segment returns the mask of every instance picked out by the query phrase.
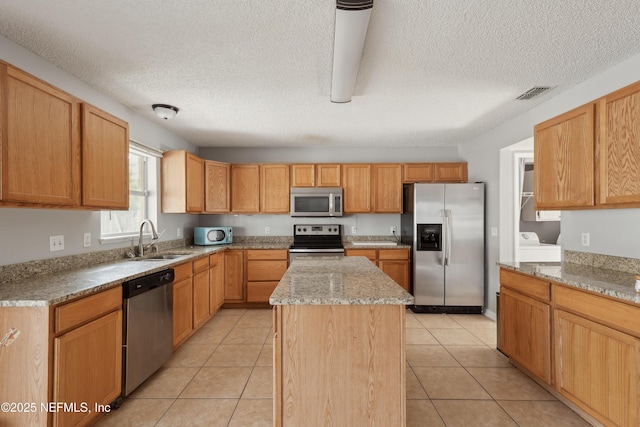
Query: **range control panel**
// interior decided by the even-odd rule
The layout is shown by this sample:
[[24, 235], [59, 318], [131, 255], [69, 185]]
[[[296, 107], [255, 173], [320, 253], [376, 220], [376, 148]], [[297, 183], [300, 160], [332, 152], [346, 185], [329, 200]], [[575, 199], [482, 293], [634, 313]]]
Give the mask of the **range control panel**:
[[311, 236], [315, 235], [318, 236], [341, 236], [341, 224], [323, 225], [313, 225], [309, 224], [307, 225], [294, 225], [294, 236], [310, 235]]

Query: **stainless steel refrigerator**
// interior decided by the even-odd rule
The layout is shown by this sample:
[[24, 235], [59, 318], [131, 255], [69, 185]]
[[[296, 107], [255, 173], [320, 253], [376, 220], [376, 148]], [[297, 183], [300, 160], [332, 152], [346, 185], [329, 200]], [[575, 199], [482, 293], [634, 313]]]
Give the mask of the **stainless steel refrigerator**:
[[401, 219], [401, 238], [403, 243], [412, 245], [412, 289], [416, 304], [411, 309], [417, 312], [463, 313], [481, 313], [484, 303], [485, 276], [484, 269], [484, 199], [484, 183], [440, 184], [417, 183], [404, 186], [404, 207]]

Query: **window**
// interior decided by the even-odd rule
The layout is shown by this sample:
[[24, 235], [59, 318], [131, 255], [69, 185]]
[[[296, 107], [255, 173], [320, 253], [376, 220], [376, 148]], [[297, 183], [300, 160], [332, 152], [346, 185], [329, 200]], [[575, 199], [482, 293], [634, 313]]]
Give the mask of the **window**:
[[143, 220], [147, 218], [151, 219], [155, 222], [157, 215], [157, 203], [153, 203], [156, 199], [154, 190], [157, 186], [156, 180], [157, 160], [158, 154], [152, 150], [131, 141], [129, 149], [129, 211], [101, 211], [101, 237], [103, 241], [112, 241], [124, 237], [130, 237], [139, 233], [139, 227]]

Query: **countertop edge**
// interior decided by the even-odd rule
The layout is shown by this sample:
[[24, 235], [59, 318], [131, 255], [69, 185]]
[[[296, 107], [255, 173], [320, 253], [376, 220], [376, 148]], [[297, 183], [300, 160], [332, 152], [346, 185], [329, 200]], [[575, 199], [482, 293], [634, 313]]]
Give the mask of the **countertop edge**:
[[545, 263], [509, 262], [498, 262], [497, 265], [501, 268], [527, 275], [547, 280], [563, 285], [617, 299], [629, 303], [640, 304], [640, 295], [635, 290], [635, 274], [614, 270], [609, 270], [596, 267], [569, 263]]

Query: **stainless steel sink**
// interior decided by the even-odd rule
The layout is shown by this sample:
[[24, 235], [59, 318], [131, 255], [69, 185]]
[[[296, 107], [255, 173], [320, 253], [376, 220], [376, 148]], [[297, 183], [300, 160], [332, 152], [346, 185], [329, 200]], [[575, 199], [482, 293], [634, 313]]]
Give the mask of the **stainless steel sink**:
[[154, 255], [147, 258], [143, 258], [143, 259], [150, 260], [164, 260], [180, 258], [181, 257], [186, 256], [186, 254], [160, 254], [158, 255]]
[[170, 260], [179, 258], [191, 255], [191, 252], [178, 252], [176, 253], [172, 253], [156, 254], [149, 256], [140, 257], [132, 258], [132, 260], [137, 261], [155, 261]]

